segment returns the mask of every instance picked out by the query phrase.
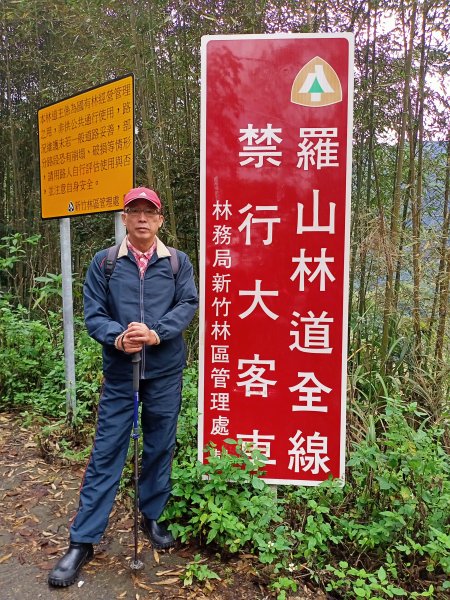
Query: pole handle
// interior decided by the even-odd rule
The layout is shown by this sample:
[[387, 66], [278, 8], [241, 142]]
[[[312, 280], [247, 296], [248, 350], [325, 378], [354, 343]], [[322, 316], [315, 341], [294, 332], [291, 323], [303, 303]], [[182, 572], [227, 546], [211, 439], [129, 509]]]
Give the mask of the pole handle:
[[137, 352], [132, 355], [133, 373], [133, 392], [139, 392], [140, 370], [140, 363], [141, 359], [140, 352]]

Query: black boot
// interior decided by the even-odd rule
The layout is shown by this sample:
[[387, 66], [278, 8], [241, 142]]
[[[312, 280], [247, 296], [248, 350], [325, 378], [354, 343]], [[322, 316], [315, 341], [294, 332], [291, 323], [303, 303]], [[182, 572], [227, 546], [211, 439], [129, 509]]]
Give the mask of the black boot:
[[171, 534], [164, 525], [158, 524], [156, 520], [148, 519], [143, 515], [141, 523], [141, 529], [148, 537], [154, 549], [158, 550], [167, 549], [175, 545], [175, 540]]
[[48, 582], [50, 586], [64, 587], [72, 585], [75, 581], [82, 566], [94, 556], [93, 547], [91, 543], [84, 543], [70, 542], [69, 548], [64, 556], [57, 563], [48, 576]]

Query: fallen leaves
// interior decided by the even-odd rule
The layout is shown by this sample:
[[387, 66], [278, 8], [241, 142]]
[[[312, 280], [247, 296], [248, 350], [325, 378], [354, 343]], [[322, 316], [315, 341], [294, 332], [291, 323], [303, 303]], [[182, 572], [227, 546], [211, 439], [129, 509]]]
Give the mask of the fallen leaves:
[[153, 591], [153, 589], [149, 586], [137, 580], [135, 583], [139, 588], [144, 589], [148, 591]]
[[33, 536], [33, 531], [29, 529], [22, 529], [17, 532], [18, 534], [24, 537], [29, 537]]
[[174, 577], [165, 580], [152, 582], [152, 585], [157, 585], [161, 586], [178, 584], [180, 583], [180, 579], [178, 577]]
[[0, 564], [8, 560], [12, 557], [12, 553], [11, 553], [9, 554], [8, 554], [0, 558]]
[[[33, 432], [22, 427], [19, 433], [14, 416], [1, 414], [0, 423], [8, 425], [0, 441], [0, 499], [2, 510], [0, 515], [2, 576], [9, 571], [12, 577], [20, 568], [23, 589], [45, 582], [47, 574], [67, 548], [69, 520], [77, 507], [79, 486], [84, 473], [84, 467], [62, 463], [55, 460], [49, 465], [38, 453], [42, 451], [31, 439]], [[250, 576], [254, 576], [254, 555], [242, 555], [239, 561], [233, 562], [232, 574], [213, 587], [209, 582], [184, 589], [181, 578], [185, 570], [185, 564], [192, 560], [197, 550], [185, 545], [175, 551], [158, 553], [142, 535], [139, 539], [138, 552], [146, 567], [137, 574], [131, 573], [127, 558], [133, 548], [133, 522], [131, 503], [119, 497], [110, 516], [110, 526], [95, 553], [95, 559], [82, 568], [84, 577], [78, 584], [84, 590], [79, 593], [91, 598], [93, 580], [99, 577], [112, 600], [160, 600], [191, 599], [228, 600], [236, 598], [250, 600], [267, 597], [267, 588], [258, 590]], [[213, 567], [219, 571], [222, 565]]]
[[171, 569], [163, 571], [156, 572], [157, 577], [158, 576], [175, 575], [182, 575], [180, 574], [184, 573], [184, 566], [183, 568], [175, 569]]
[[61, 551], [59, 547], [44, 546], [46, 547], [42, 547], [42, 552], [47, 555], [61, 554]]

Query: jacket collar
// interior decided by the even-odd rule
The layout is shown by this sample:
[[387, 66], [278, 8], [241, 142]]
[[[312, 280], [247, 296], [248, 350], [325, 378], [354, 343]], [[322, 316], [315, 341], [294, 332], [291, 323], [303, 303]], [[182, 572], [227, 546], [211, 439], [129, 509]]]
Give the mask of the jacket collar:
[[[170, 252], [160, 239], [156, 235], [156, 253], [158, 258], [167, 257], [171, 257]], [[126, 237], [122, 240], [117, 257], [120, 258], [128, 255], [127, 239]]]

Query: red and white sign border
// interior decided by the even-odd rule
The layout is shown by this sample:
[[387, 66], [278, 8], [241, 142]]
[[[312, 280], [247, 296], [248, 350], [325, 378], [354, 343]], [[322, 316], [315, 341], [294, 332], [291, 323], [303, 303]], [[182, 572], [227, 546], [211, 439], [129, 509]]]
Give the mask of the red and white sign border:
[[[345, 479], [346, 417], [347, 401], [347, 371], [344, 367], [347, 363], [348, 342], [347, 338], [348, 322], [350, 243], [352, 151], [354, 71], [354, 37], [352, 33], [307, 34], [287, 33], [275, 34], [248, 34], [203, 36], [201, 42], [201, 117], [200, 140], [200, 267], [199, 275], [200, 283], [199, 330], [199, 369], [198, 392], [198, 459], [202, 462], [204, 455], [204, 423], [203, 419], [204, 405], [205, 323], [205, 303], [206, 243], [206, 132], [207, 116], [206, 112], [207, 66], [207, 46], [210, 41], [241, 40], [312, 39], [346, 39], [349, 45], [348, 62], [347, 140], [346, 187], [344, 269], [343, 273], [342, 356], [340, 433], [340, 458], [341, 472], [338, 479], [343, 486]], [[266, 483], [276, 485], [293, 485], [314, 486], [321, 485], [321, 481], [263, 478]]]

